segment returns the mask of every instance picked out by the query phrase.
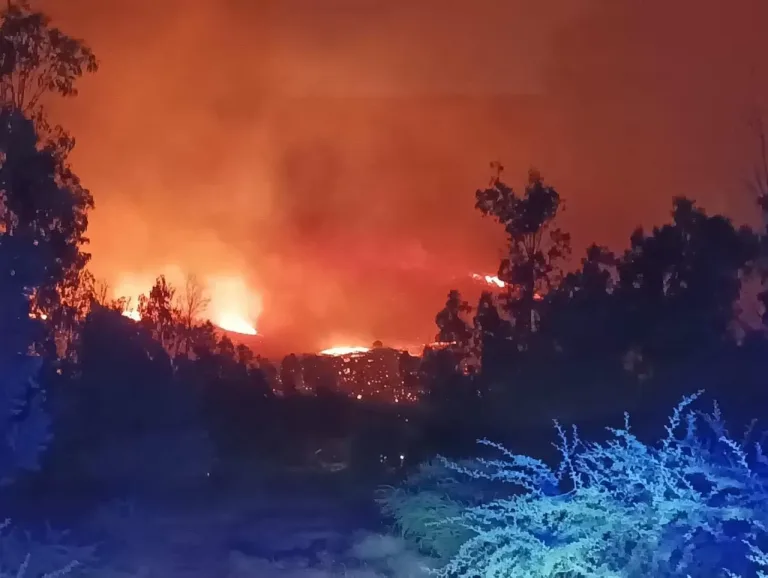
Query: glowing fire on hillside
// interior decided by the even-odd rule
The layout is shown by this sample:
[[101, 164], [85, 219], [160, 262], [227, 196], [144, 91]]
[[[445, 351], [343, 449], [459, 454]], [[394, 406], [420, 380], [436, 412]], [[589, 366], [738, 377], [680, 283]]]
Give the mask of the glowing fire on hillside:
[[[224, 331], [246, 335], [258, 335], [257, 329], [246, 319], [237, 315], [236, 313], [224, 313], [215, 320], [211, 319], [212, 323]], [[141, 321], [141, 316], [137, 309], [126, 309], [122, 314], [126, 317], [135, 321]]]
[[[251, 292], [242, 278], [230, 275], [207, 277], [200, 285], [196, 298], [198, 311], [194, 315], [201, 320], [208, 320], [224, 331], [246, 335], [258, 335], [254, 321], [260, 316], [262, 310], [261, 297]], [[124, 298], [127, 305], [122, 315], [138, 322], [141, 318], [137, 305], [140, 294], [148, 294], [153, 282], [150, 278], [131, 276], [126, 276], [117, 286], [114, 292], [115, 298]], [[185, 287], [181, 273], [171, 268], [167, 276], [171, 285], [175, 287]], [[176, 295], [174, 306], [184, 309], [189, 301], [189, 296], [182, 291]]]
[[140, 314], [137, 309], [127, 309], [122, 312], [123, 316], [124, 316], [137, 322], [141, 320], [141, 318]]
[[349, 355], [362, 354], [369, 352], [371, 348], [360, 346], [336, 346], [320, 351], [320, 355], [333, 356], [337, 357]]

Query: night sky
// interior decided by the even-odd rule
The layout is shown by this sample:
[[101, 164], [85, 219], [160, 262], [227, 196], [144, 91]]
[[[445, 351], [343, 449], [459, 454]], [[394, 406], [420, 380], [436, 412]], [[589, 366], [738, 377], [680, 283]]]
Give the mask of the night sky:
[[725, 211], [739, 222], [753, 218], [753, 201], [745, 184], [757, 150], [747, 122], [768, 101], [767, 38], [768, 4], [763, 0], [647, 0], [640, 2], [586, 0], [411, 2], [308, 0], [134, 0], [51, 0], [40, 3], [66, 31], [85, 39], [100, 57], [101, 71], [81, 83], [77, 99], [53, 105], [53, 114], [78, 138], [73, 163], [97, 201], [89, 229], [94, 272], [114, 286], [132, 290], [165, 271], [242, 278], [248, 295], [230, 297], [261, 301], [260, 331], [288, 349], [318, 349], [340, 342], [415, 344], [434, 338], [434, 317], [451, 286], [467, 287], [471, 272], [495, 272], [504, 241], [496, 226], [473, 209], [475, 189], [487, 185], [490, 160], [502, 160], [509, 183], [522, 186], [528, 167], [534, 164], [567, 200], [563, 225], [573, 233], [576, 257], [590, 241], [621, 249], [634, 226], [664, 221], [675, 193], [689, 195], [714, 212]]

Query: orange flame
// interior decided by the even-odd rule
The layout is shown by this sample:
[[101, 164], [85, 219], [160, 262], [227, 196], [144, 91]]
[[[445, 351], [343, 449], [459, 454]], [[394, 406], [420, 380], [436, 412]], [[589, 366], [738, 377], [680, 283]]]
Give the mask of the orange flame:
[[[509, 285], [506, 283], [497, 276], [488, 275], [472, 274], [471, 276], [474, 280], [481, 281], [489, 285], [500, 288], [504, 288]], [[544, 299], [544, 297], [540, 292], [536, 292], [533, 297], [535, 301], [540, 301]]]
[[504, 288], [507, 284], [497, 276], [485, 275], [475, 274], [471, 274], [472, 278], [476, 280], [485, 282], [486, 284], [495, 286], [499, 288]]

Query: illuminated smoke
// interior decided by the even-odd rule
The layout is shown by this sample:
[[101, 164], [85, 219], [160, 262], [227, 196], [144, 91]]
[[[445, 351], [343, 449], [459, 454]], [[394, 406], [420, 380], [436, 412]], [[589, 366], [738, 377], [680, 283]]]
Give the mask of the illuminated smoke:
[[[97, 200], [88, 230], [93, 273], [115, 286], [126, 271], [151, 272], [134, 296], [147, 291], [166, 262], [200, 273], [237, 273], [264, 302], [264, 313], [257, 318], [244, 307], [216, 312], [220, 323], [233, 315], [267, 334], [279, 351], [317, 350], [339, 343], [426, 342], [434, 335], [434, 318], [454, 277], [492, 269], [504, 232], [481, 218], [473, 208], [475, 190], [486, 185], [488, 161], [502, 160], [511, 185], [518, 187], [533, 164], [568, 200], [562, 226], [573, 234], [575, 257], [593, 241], [621, 252], [636, 225], [649, 227], [667, 219], [672, 195], [693, 195], [705, 208], [744, 220], [754, 213], [754, 200], [739, 182], [751, 173], [755, 143], [746, 122], [753, 105], [768, 104], [766, 0], [654, 2], [608, 2], [597, 0], [434, 2], [332, 2], [334, 9], [316, 0], [264, 2], [193, 0], [106, 2], [102, 0], [36, 0], [65, 31], [89, 41], [101, 61], [101, 71], [81, 84], [78, 98], [51, 103], [51, 115], [78, 138], [71, 162]], [[336, 331], [352, 338], [327, 340]]]

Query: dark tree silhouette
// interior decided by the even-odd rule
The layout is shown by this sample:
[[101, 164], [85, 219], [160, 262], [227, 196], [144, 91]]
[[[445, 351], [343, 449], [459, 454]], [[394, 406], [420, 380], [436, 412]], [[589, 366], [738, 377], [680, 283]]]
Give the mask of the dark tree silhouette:
[[[0, 13], [0, 264], [2, 269], [0, 308], [3, 330], [0, 340], [0, 371], [2, 375], [0, 422], [4, 443], [0, 449], [0, 481], [7, 482], [16, 468], [31, 469], [36, 466], [39, 453], [49, 440], [49, 419], [43, 407], [44, 395], [34, 382], [42, 361], [30, 355], [32, 345], [42, 343], [44, 336], [39, 319], [47, 318], [50, 325], [59, 321], [57, 307], [61, 302], [57, 288], [67, 278], [68, 272], [82, 269], [88, 257], [79, 252], [87, 223], [86, 212], [92, 205], [90, 194], [82, 188], [65, 161], [73, 142], [46, 122], [39, 100], [46, 92], [73, 93], [77, 72], [67, 67], [64, 62], [74, 47], [60, 31], [50, 28], [45, 17], [30, 10], [25, 4], [9, 3]], [[55, 344], [52, 339], [48, 344], [52, 350]]]
[[738, 229], [726, 218], [720, 215], [710, 216], [689, 199], [678, 197], [673, 202], [672, 223], [656, 228], [648, 236], [640, 228], [631, 236], [631, 246], [619, 263], [619, 295], [622, 305], [622, 314], [630, 338], [644, 360], [649, 363], [669, 363], [682, 360], [694, 353], [704, 354], [723, 343], [734, 320], [736, 304], [740, 294], [742, 277], [758, 254], [758, 240], [749, 228]]
[[193, 327], [191, 334], [191, 350], [193, 355], [198, 359], [203, 358], [215, 351], [218, 339], [216, 327], [209, 321], [206, 321]]
[[45, 259], [42, 248], [34, 244], [32, 237], [0, 235], [0, 323], [3, 329], [0, 333], [0, 437], [0, 486], [9, 483], [21, 471], [38, 468], [40, 455], [50, 440], [50, 420], [44, 406], [45, 396], [36, 381], [42, 358], [30, 355], [31, 347], [39, 337], [42, 328], [39, 320], [30, 317], [30, 294], [45, 277]]
[[562, 201], [558, 192], [552, 187], [545, 184], [540, 174], [534, 170], [530, 171], [524, 193], [520, 195], [501, 180], [503, 168], [499, 163], [492, 163], [492, 168], [496, 171], [488, 188], [476, 191], [476, 207], [484, 215], [493, 217], [503, 226], [507, 234], [509, 256], [502, 260], [498, 275], [507, 285], [507, 307], [513, 318], [516, 340], [520, 347], [525, 347], [531, 333], [535, 331], [536, 301], [555, 286], [560, 276], [560, 264], [570, 255], [570, 236], [555, 225], [557, 218], [562, 209]]
[[168, 284], [165, 277], [161, 275], [157, 279], [148, 296], [140, 295], [138, 309], [141, 319], [140, 323], [149, 331], [153, 338], [160, 342], [172, 358], [178, 354], [182, 344], [184, 327], [181, 318], [181, 312], [177, 305], [175, 288]]
[[757, 266], [757, 270], [762, 288], [757, 297], [762, 307], [761, 315], [763, 328], [768, 328], [768, 136], [766, 135], [764, 119], [762, 114], [760, 110], [751, 123], [757, 137], [758, 151], [753, 177], [748, 184], [754, 195], [762, 217], [762, 229], [760, 233], [760, 254]]
[[442, 343], [447, 343], [454, 344], [458, 347], [466, 346], [472, 336], [472, 331], [469, 324], [465, 318], [472, 310], [468, 303], [462, 299], [460, 292], [456, 290], [450, 290], [445, 307], [436, 315], [436, 323], [439, 330], [435, 340]]
[[169, 408], [159, 403], [162, 390], [172, 381], [173, 373], [170, 357], [148, 328], [125, 317], [115, 310], [94, 305], [87, 318], [82, 338], [79, 387], [87, 404], [80, 413], [82, 420], [94, 421], [94, 432], [113, 429], [125, 434], [141, 424], [135, 420], [145, 420], [149, 423], [161, 418], [156, 412], [167, 412]]
[[280, 365], [279, 375], [283, 394], [288, 395], [296, 394], [298, 389], [298, 382], [302, 373], [302, 368], [300, 363], [295, 354], [290, 354], [284, 357]]
[[255, 356], [253, 352], [250, 348], [243, 344], [238, 344], [235, 348], [235, 358], [239, 366], [247, 369], [253, 366], [255, 362]]
[[179, 484], [203, 482], [212, 457], [212, 448], [203, 425], [202, 391], [197, 382], [189, 377], [195, 373], [176, 370], [168, 353], [147, 327], [122, 315], [120, 311], [94, 304], [85, 322], [78, 366], [80, 374], [68, 384], [68, 410], [58, 425], [65, 439], [55, 454], [57, 466], [84, 477], [75, 480], [99, 484], [103, 489], [136, 492], [165, 490]]
[[511, 326], [508, 320], [501, 317], [495, 296], [490, 292], [486, 291], [481, 294], [474, 319], [475, 340], [480, 352], [480, 367], [483, 375], [491, 380], [501, 377], [506, 373], [506, 368], [512, 355], [512, 343]]
[[210, 298], [206, 294], [202, 285], [195, 275], [189, 275], [186, 279], [184, 289], [182, 293], [178, 295], [175, 309], [177, 310], [178, 314], [179, 329], [181, 333], [180, 340], [179, 352], [187, 356], [192, 352], [193, 339], [196, 327], [201, 323], [201, 320], [210, 302]]
[[77, 95], [76, 81], [87, 72], [96, 72], [98, 64], [94, 54], [83, 42], [67, 35], [59, 29], [51, 26], [50, 19], [41, 12], [32, 10], [26, 1], [9, 2], [0, 15], [0, 97], [6, 103], [30, 116], [40, 110], [42, 96], [52, 92], [67, 97]]
[[622, 313], [619, 309], [615, 291], [618, 279], [618, 258], [604, 246], [592, 245], [587, 250], [579, 269], [567, 274], [558, 288], [547, 295], [544, 304], [540, 333], [543, 350], [554, 362], [549, 365], [585, 385], [592, 381], [613, 381], [620, 376], [623, 355], [632, 344], [626, 335]]
[[46, 315], [52, 341], [58, 331], [68, 336], [83, 319], [79, 311], [80, 301], [71, 302], [66, 299], [76, 292], [82, 270], [90, 256], [79, 249], [86, 243], [87, 213], [93, 206], [93, 197], [70, 168], [68, 157], [74, 146], [74, 140], [62, 127], [49, 124], [41, 103], [47, 94], [69, 97], [77, 94], [76, 83], [83, 74], [96, 71], [97, 63], [93, 53], [84, 43], [69, 36], [53, 26], [45, 15], [31, 9], [26, 2], [9, 2], [0, 13], [0, 152], [3, 159], [0, 181], [2, 192], [2, 222], [4, 234], [13, 235], [22, 230], [34, 233], [38, 243], [47, 244], [49, 251], [46, 277], [36, 289], [34, 297], [35, 308]]

